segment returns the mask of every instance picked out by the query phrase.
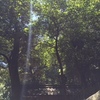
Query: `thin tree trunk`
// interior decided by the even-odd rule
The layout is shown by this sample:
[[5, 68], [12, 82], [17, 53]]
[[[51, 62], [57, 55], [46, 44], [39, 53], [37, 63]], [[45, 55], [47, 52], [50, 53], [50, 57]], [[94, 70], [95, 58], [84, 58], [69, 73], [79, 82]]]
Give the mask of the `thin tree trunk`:
[[[58, 43], [57, 36], [55, 40], [56, 42], [55, 47], [57, 59], [60, 67], [61, 72], [61, 76], [63, 76], [63, 69], [61, 60], [58, 50]], [[62, 80], [63, 80], [63, 79], [62, 78]]]
[[55, 47], [57, 59], [58, 61], [61, 72], [61, 86], [62, 90], [61, 88], [61, 94], [64, 95], [66, 94], [65, 86], [64, 77], [63, 69], [61, 60], [58, 50], [58, 38], [57, 36], [55, 40], [56, 42]]

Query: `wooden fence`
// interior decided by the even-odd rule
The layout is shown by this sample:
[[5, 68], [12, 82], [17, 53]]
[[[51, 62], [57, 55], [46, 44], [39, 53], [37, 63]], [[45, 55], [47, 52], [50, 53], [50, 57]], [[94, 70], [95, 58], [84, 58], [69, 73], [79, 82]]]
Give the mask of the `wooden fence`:
[[[23, 100], [86, 100], [86, 98], [87, 98], [94, 93], [100, 89], [100, 86], [91, 86], [83, 89], [82, 87], [82, 89], [78, 86], [68, 86], [70, 87], [66, 86], [66, 95], [63, 95], [59, 94], [59, 89], [60, 91], [61, 87], [56, 85], [57, 86], [52, 85], [51, 87], [51, 85], [47, 85], [46, 87], [46, 84], [44, 88], [44, 86], [38, 87], [39, 90], [43, 90], [41, 91], [45, 94], [41, 94], [42, 93], [38, 94], [28, 95], [23, 97]], [[45, 90], [45, 93], [46, 92], [48, 92], [48, 94], [46, 94], [42, 91]], [[53, 91], [53, 90], [54, 88], [56, 92]], [[34, 90], [37, 89], [36, 86]], [[49, 90], [47, 91], [46, 90], [47, 89]], [[51, 89], [52, 91], [50, 91]], [[57, 94], [54, 94], [55, 93]]]
[[[41, 95], [37, 96], [33, 96], [31, 97], [29, 96], [30, 97], [25, 97], [24, 100], [76, 100], [74, 98], [70, 96], [66, 96], [62, 95], [63, 96], [59, 95]], [[78, 99], [77, 98], [77, 100], [78, 100]]]

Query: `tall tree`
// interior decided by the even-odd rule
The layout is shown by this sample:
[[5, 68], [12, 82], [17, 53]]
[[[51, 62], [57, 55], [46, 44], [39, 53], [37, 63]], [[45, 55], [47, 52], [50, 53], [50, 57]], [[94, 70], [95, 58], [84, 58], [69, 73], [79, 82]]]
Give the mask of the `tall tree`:
[[[25, 0], [23, 3], [23, 1], [19, 1], [7, 0], [6, 2], [4, 1], [0, 1], [1, 7], [0, 17], [1, 23], [0, 21], [1, 30], [0, 28], [1, 34], [1, 36], [5, 37], [7, 40], [13, 42], [10, 44], [12, 44], [11, 46], [12, 50], [10, 49], [12, 51], [7, 52], [7, 53], [11, 52], [8, 58], [9, 60], [8, 65], [9, 63], [9, 70], [11, 82], [11, 86], [12, 92], [11, 91], [12, 97], [11, 95], [11, 100], [20, 100], [20, 91], [21, 91], [19, 75], [18, 70], [18, 63], [19, 57], [20, 45], [20, 41], [22, 37], [24, 34], [24, 28], [26, 27], [26, 23], [27, 25], [29, 21], [29, 14], [23, 14], [25, 10], [25, 12], [29, 12], [29, 1]], [[6, 52], [5, 50], [3, 53]], [[24, 10], [23, 8], [24, 6]]]

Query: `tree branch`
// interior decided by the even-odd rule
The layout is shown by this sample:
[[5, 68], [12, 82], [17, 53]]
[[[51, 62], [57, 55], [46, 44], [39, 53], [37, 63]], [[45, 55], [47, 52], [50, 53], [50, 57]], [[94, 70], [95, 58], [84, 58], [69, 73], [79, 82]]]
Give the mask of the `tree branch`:
[[1, 53], [0, 54], [0, 55], [4, 57], [4, 59], [5, 57], [9, 66], [10, 59], [9, 61], [9, 59], [5, 54]]

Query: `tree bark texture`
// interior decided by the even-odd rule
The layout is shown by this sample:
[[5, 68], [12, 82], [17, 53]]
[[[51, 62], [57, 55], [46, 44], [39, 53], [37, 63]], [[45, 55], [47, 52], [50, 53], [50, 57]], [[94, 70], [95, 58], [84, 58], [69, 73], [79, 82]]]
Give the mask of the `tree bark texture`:
[[11, 82], [11, 87], [12, 93], [11, 91], [12, 97], [11, 95], [11, 100], [20, 100], [20, 81], [18, 71], [18, 62], [19, 48], [19, 38], [16, 33], [14, 40], [14, 44], [12, 52], [10, 59], [9, 70]]

